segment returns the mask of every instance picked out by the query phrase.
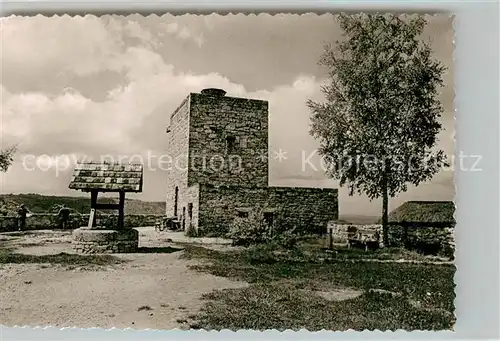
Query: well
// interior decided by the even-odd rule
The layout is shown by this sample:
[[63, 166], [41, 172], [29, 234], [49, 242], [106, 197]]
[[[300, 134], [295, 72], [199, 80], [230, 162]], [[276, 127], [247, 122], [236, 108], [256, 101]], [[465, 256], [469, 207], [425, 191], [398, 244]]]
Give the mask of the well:
[[110, 230], [98, 229], [90, 229], [83, 227], [84, 228], [75, 229], [72, 234], [72, 247], [74, 251], [86, 254], [109, 253], [133, 253], [138, 251], [139, 234], [138, 231], [134, 229]]
[[[124, 227], [124, 205], [126, 192], [142, 192], [143, 168], [141, 164], [99, 163], [90, 161], [77, 164], [69, 188], [80, 190], [91, 193], [91, 208], [88, 226], [74, 230], [72, 234], [72, 246], [75, 251], [88, 254], [103, 253], [132, 253], [137, 251], [138, 247], [139, 235], [137, 230]], [[107, 210], [112, 209], [118, 210], [118, 220], [116, 228], [103, 229], [96, 226], [97, 209]], [[119, 194], [119, 203], [97, 203], [98, 192], [114, 192]]]

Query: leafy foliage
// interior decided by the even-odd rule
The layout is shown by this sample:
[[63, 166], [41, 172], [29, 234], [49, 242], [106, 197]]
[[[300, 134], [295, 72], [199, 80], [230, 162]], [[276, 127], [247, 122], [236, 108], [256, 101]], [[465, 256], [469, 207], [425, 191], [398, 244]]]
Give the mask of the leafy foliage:
[[288, 249], [292, 248], [297, 244], [298, 238], [293, 222], [285, 210], [279, 210], [274, 213], [275, 219], [271, 224], [264, 219], [264, 211], [258, 207], [257, 209], [249, 213], [249, 217], [245, 218], [236, 217], [231, 225], [228, 237], [232, 239], [234, 244], [248, 246], [263, 243], [267, 243], [276, 244]]
[[267, 225], [264, 219], [262, 210], [259, 208], [254, 211], [250, 212], [248, 217], [236, 217], [231, 224], [227, 236], [233, 240], [233, 244], [247, 246], [249, 245], [262, 243], [271, 241], [272, 235], [271, 227]]
[[195, 227], [191, 224], [189, 224], [186, 228], [185, 235], [188, 237], [196, 237], [198, 236], [198, 232]]
[[6, 172], [12, 163], [13, 161], [13, 156], [17, 149], [16, 145], [8, 148], [0, 150], [0, 171], [2, 172]]
[[421, 16], [404, 17], [393, 14], [371, 14], [349, 15], [345, 14], [338, 17], [345, 39], [333, 47], [327, 45], [319, 63], [329, 69], [329, 82], [321, 88], [327, 100], [323, 103], [307, 101], [312, 113], [311, 135], [320, 141], [319, 153], [323, 156], [329, 177], [340, 180], [340, 185], [349, 187], [351, 195], [355, 193], [365, 194], [371, 199], [383, 197], [384, 242], [386, 240], [386, 229], [388, 198], [406, 190], [409, 183], [416, 185], [431, 178], [446, 162], [444, 151], [434, 149], [441, 126], [439, 119], [443, 109], [438, 99], [438, 88], [443, 85], [442, 76], [445, 69], [432, 55], [430, 45], [419, 38], [426, 24], [425, 19]]

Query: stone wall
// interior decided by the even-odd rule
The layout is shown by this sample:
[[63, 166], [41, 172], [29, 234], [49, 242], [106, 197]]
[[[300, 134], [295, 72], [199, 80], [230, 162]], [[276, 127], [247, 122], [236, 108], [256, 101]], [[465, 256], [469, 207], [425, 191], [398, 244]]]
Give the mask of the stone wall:
[[[59, 220], [56, 214], [48, 214], [36, 213], [31, 216], [26, 218], [26, 230], [55, 229], [60, 228], [59, 224]], [[154, 226], [156, 220], [165, 217], [162, 215], [125, 215], [124, 227], [131, 227]], [[13, 231], [17, 230], [17, 218], [14, 216], [0, 216], [0, 232]], [[110, 227], [117, 226], [118, 215], [114, 214], [106, 214], [102, 215], [98, 215], [97, 221], [97, 225]], [[71, 214], [70, 216], [71, 228], [76, 228], [88, 225], [89, 214], [81, 214], [77, 215]]]
[[444, 228], [422, 227], [408, 228], [405, 233], [405, 228], [398, 226], [390, 226], [389, 228], [388, 235], [391, 246], [405, 246], [410, 249], [418, 250], [430, 254], [442, 254], [448, 256], [453, 256], [455, 248], [454, 228]]
[[[397, 247], [403, 247], [432, 254], [442, 254], [450, 257], [454, 252], [455, 247], [454, 228], [428, 227], [422, 227], [408, 228], [406, 232], [404, 227], [392, 225], [389, 226], [388, 235], [390, 246]], [[378, 231], [380, 235], [380, 241], [382, 245], [382, 225], [378, 224], [354, 224], [332, 221], [328, 223], [328, 227], [332, 229], [333, 243], [347, 243], [347, 235], [349, 230], [353, 228], [358, 229]]]
[[240, 211], [252, 211], [258, 208], [270, 211], [287, 212], [287, 220], [292, 222], [297, 229], [305, 233], [322, 233], [326, 231], [327, 222], [338, 218], [338, 191], [334, 189], [307, 188], [271, 187], [214, 186], [200, 185], [200, 209], [199, 222], [201, 235], [222, 235], [227, 232], [231, 223]]
[[138, 251], [139, 234], [137, 230], [131, 229], [126, 229], [117, 231], [103, 230], [97, 230], [75, 229], [72, 234], [72, 247], [74, 251], [86, 254], [113, 253], [132, 253]]
[[[188, 178], [189, 185], [197, 183], [206, 183], [216, 185], [268, 186], [268, 160], [258, 155], [268, 155], [268, 101], [193, 93], [190, 97], [190, 106], [189, 159], [191, 163]], [[231, 143], [233, 148], [227, 149]], [[227, 141], [234, 138], [232, 142]]]
[[[168, 131], [168, 136], [167, 157], [168, 155], [170, 164], [166, 166], [169, 168], [166, 174], [166, 216], [171, 217], [180, 215], [182, 207], [179, 204], [187, 189], [188, 185], [187, 181], [188, 177], [189, 128], [189, 96], [181, 104], [171, 116]], [[177, 196], [177, 212], [175, 212], [175, 207], [176, 188], [178, 189]]]
[[[199, 185], [198, 184], [185, 188], [181, 188], [179, 197], [178, 202], [178, 217], [181, 221], [181, 228], [184, 229], [191, 225], [196, 229], [198, 225], [199, 207]], [[182, 226], [183, 220], [184, 222], [184, 226]]]

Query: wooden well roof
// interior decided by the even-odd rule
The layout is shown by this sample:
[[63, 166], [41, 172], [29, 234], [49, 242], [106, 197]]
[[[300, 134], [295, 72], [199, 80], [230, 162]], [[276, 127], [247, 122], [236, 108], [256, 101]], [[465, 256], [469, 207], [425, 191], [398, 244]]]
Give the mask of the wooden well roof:
[[96, 190], [103, 192], [141, 192], [143, 181], [143, 164], [127, 164], [115, 162], [104, 162], [104, 163], [89, 161], [84, 162], [79, 162], [76, 166], [68, 188], [72, 189], [86, 191]]

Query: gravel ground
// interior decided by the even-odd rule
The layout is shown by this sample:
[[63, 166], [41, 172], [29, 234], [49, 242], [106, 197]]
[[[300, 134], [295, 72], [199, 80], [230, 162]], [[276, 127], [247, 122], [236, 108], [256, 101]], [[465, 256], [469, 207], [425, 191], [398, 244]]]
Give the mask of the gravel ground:
[[[0, 324], [7, 326], [43, 326], [88, 328], [92, 327], [109, 328], [159, 329], [186, 328], [191, 316], [197, 312], [203, 303], [199, 296], [217, 289], [245, 287], [247, 283], [231, 281], [227, 279], [193, 271], [187, 268], [192, 262], [180, 258], [182, 245], [178, 251], [167, 253], [144, 253], [115, 255], [130, 262], [105, 266], [74, 266], [43, 264], [0, 264]], [[4, 233], [0, 235], [3, 245], [16, 248], [16, 252], [25, 254], [38, 255], [56, 254], [62, 252], [71, 253], [69, 232], [39, 231], [20, 235]], [[177, 247], [166, 234], [157, 232], [149, 228], [140, 229], [140, 247]], [[217, 245], [217, 248], [230, 247]]]

